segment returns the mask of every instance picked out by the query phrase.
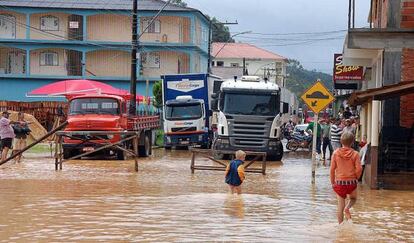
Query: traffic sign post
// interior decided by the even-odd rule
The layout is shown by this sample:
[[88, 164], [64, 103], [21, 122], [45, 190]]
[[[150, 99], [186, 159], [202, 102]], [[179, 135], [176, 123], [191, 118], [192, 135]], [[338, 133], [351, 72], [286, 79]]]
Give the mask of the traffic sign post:
[[330, 104], [334, 101], [334, 97], [329, 91], [322, 83], [318, 78], [317, 82], [306, 91], [305, 91], [301, 97], [305, 103], [314, 113], [313, 127], [313, 131], [312, 136], [313, 136], [312, 153], [312, 183], [315, 183], [316, 166], [317, 144], [317, 136], [318, 118], [319, 112], [323, 110]]

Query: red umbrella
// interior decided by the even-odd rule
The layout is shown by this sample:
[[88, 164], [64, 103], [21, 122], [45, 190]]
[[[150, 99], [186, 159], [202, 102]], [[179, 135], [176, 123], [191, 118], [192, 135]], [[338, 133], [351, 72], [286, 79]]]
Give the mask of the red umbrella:
[[[31, 91], [26, 95], [29, 97], [33, 96], [37, 97], [41, 96], [54, 97], [71, 97], [79, 95], [90, 94], [107, 94], [123, 96], [123, 97], [128, 98], [130, 97], [130, 93], [126, 90], [116, 88], [112, 86], [101, 82], [90, 80], [65, 80], [63, 81], [55, 82], [41, 87]], [[140, 95], [137, 95], [136, 99], [140, 102], [144, 100], [144, 97]]]
[[80, 94], [98, 93], [107, 94], [126, 94], [125, 91], [122, 91], [107, 84], [91, 80], [65, 80], [63, 81], [55, 82], [41, 87], [32, 91], [26, 95], [29, 96], [60, 96]]

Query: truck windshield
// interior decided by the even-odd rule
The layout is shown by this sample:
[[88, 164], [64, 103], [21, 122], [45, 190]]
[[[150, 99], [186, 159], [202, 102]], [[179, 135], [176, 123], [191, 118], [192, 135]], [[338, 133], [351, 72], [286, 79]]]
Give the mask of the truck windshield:
[[266, 116], [275, 116], [279, 113], [280, 107], [278, 96], [277, 94], [273, 94], [267, 93], [268, 94], [248, 93], [225, 93], [224, 96], [223, 112], [229, 114], [251, 115]]
[[176, 104], [172, 105], [167, 105], [166, 108], [166, 119], [169, 120], [181, 120], [198, 119], [202, 117], [202, 106], [199, 104], [183, 104], [181, 105]]
[[82, 114], [107, 114], [116, 115], [120, 114], [119, 104], [118, 103], [116, 99], [106, 98], [81, 98], [77, 99], [71, 100], [69, 114], [73, 115]]

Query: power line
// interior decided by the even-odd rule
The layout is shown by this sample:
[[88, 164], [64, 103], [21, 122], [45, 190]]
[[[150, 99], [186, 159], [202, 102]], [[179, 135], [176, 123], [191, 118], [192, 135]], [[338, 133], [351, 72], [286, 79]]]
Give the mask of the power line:
[[315, 32], [301, 32], [283, 33], [268, 33], [252, 32], [251, 34], [259, 35], [270, 36], [275, 35], [273, 36], [294, 35], [322, 35], [338, 33], [346, 32], [349, 31], [345, 29], [343, 30], [335, 30], [331, 31]]

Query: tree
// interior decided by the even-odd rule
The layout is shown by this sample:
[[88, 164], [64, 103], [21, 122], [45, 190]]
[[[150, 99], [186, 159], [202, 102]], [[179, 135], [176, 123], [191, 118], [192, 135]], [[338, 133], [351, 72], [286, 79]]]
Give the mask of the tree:
[[157, 81], [153, 86], [153, 94], [155, 98], [154, 106], [158, 108], [162, 107], [162, 102], [163, 104], [162, 97], [162, 81]]
[[181, 0], [172, 0], [171, 3], [177, 5], [181, 7], [187, 7], [187, 3], [186, 3]]
[[211, 20], [212, 24], [212, 42], [225, 42], [234, 43], [235, 41], [231, 36], [229, 29], [229, 28], [222, 23], [218, 21], [214, 16]]
[[292, 59], [288, 59], [287, 72], [289, 75], [286, 80], [286, 88], [293, 92], [299, 97], [318, 79], [321, 79], [322, 82], [330, 91], [333, 87], [332, 75], [316, 71], [317, 70], [306, 70], [298, 60]]

